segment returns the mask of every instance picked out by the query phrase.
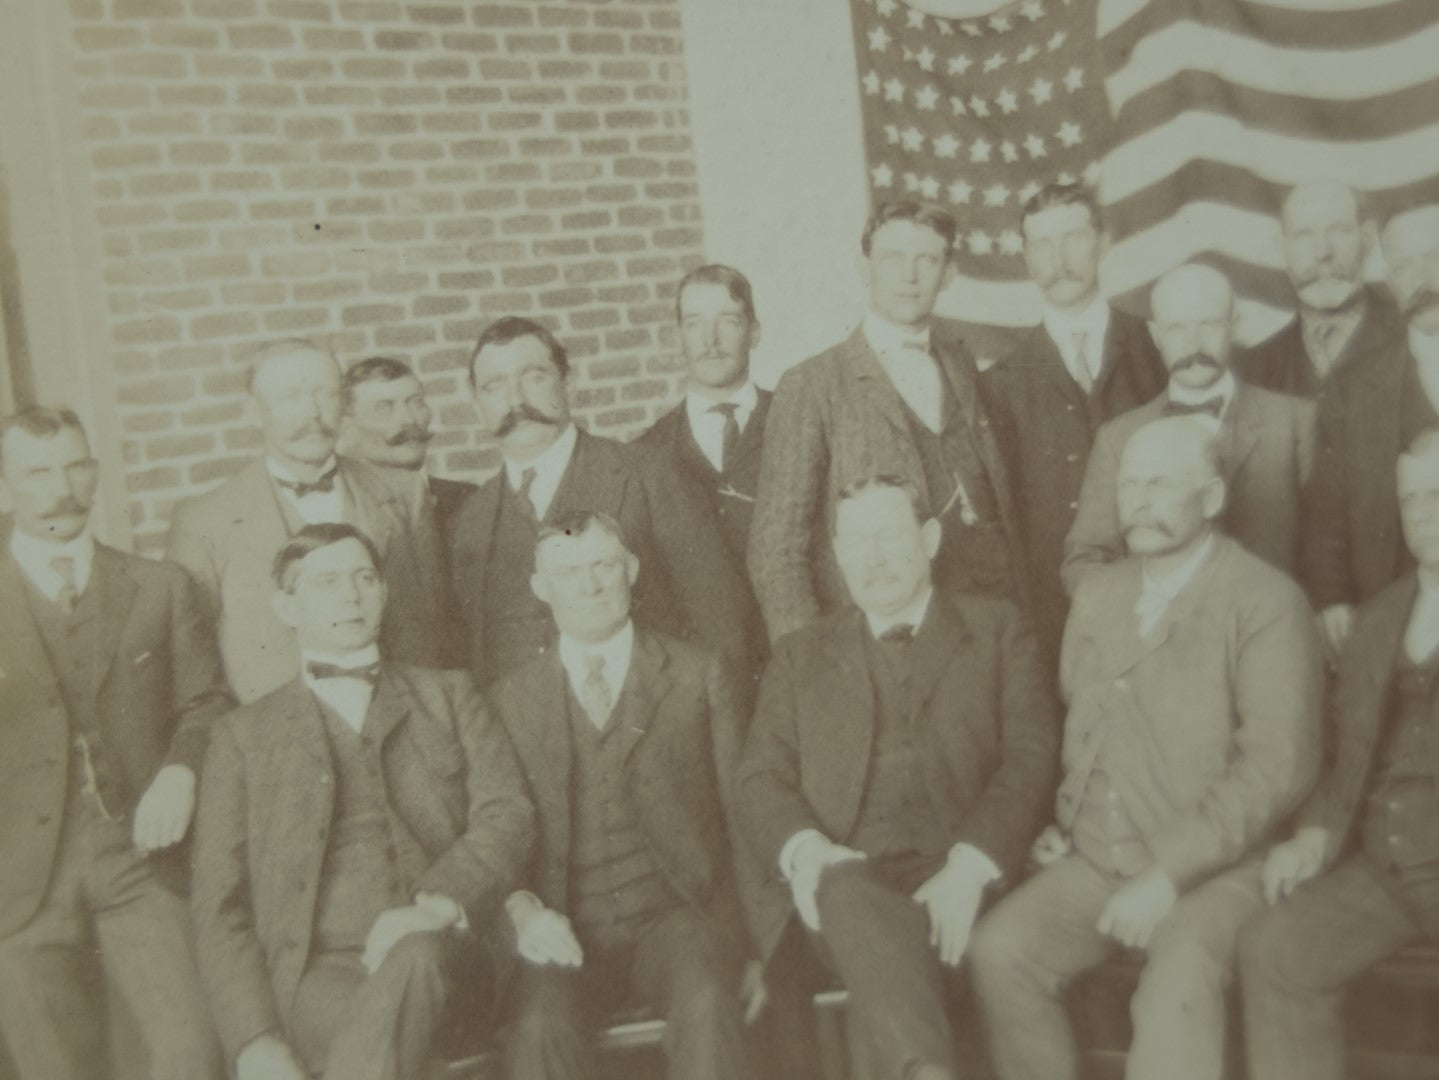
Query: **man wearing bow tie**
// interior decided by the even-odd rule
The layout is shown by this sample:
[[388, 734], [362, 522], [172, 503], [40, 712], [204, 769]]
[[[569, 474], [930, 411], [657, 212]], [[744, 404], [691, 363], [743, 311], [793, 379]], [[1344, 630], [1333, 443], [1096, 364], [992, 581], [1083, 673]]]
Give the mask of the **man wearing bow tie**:
[[301, 674], [218, 723], [206, 758], [197, 823], [193, 901], [201, 972], [226, 1056], [238, 1080], [412, 1080], [424, 1073], [434, 1032], [461, 977], [477, 978], [478, 936], [485, 934], [526, 860], [535, 822], [508, 739], [466, 673], [418, 668], [384, 659], [377, 643], [387, 591], [374, 544], [353, 525], [317, 524], [303, 527], [275, 556], [272, 596], [277, 618], [294, 632]]
[[593, 1075], [587, 1031], [621, 1003], [636, 999], [665, 1017], [668, 1075], [675, 1080], [744, 1080], [752, 1075], [741, 1001], [741, 970], [748, 951], [730, 838], [729, 795], [743, 721], [737, 686], [716, 654], [638, 625], [630, 617], [631, 588], [642, 570], [613, 517], [590, 510], [556, 518], [539, 533], [531, 586], [553, 615], [559, 633], [557, 649], [502, 678], [490, 693], [499, 717], [509, 731], [538, 810], [540, 837], [524, 886], [506, 901], [519, 968], [507, 1065], [509, 1080], [576, 1080]]
[[1164, 274], [1152, 289], [1150, 329], [1169, 374], [1167, 390], [1154, 400], [1116, 418], [1099, 430], [1081, 486], [1076, 517], [1066, 539], [1062, 578], [1072, 596], [1082, 578], [1096, 566], [1122, 558], [1127, 551], [1117, 510], [1116, 481], [1121, 454], [1132, 435], [1151, 421], [1165, 416], [1195, 415], [1214, 430], [1228, 499], [1216, 524], [1228, 535], [1285, 573], [1296, 573], [1302, 522], [1301, 497], [1314, 461], [1314, 403], [1242, 383], [1230, 369], [1235, 314], [1233, 290], [1221, 272], [1200, 264], [1186, 264]]
[[988, 895], [1018, 874], [1047, 808], [1057, 763], [1057, 708], [1036, 641], [1019, 612], [1009, 602], [939, 592], [931, 568], [941, 531], [915, 487], [896, 477], [878, 476], [839, 492], [831, 543], [854, 603], [781, 640], [764, 681], [735, 786], [749, 858], [757, 859], [766, 885], [751, 901], [752, 925], [764, 959], [787, 967], [795, 947], [815, 954], [850, 991], [847, 1024], [853, 1075], [861, 1080], [951, 1080], [964, 1074], [945, 1006], [949, 975], [967, 954], [971, 927]]
[[1259, 854], [1313, 783], [1320, 755], [1321, 647], [1311, 610], [1298, 584], [1214, 529], [1226, 493], [1215, 438], [1203, 423], [1188, 416], [1153, 419], [1134, 434], [1121, 454], [1115, 495], [1128, 558], [1092, 569], [1076, 592], [1061, 651], [1061, 686], [1068, 705], [1055, 821], [1033, 847], [1040, 870], [984, 917], [973, 940], [974, 981], [1000, 1080], [1076, 1080], [1079, 1061], [1061, 994], [1069, 981], [1122, 948], [1140, 950], [1145, 962], [1130, 1008], [1134, 1029], [1125, 1074], [1134, 1080], [1210, 1080], [1223, 1074], [1227, 986], [1232, 982], [1236, 937], [1245, 920], [1262, 907]]
[[289, 680], [297, 671], [291, 632], [276, 616], [269, 602], [271, 564], [279, 548], [305, 524], [345, 522], [363, 529], [380, 550], [393, 599], [386, 613], [384, 640], [391, 657], [430, 666], [441, 659], [437, 630], [441, 588], [438, 544], [418, 476], [390, 471], [334, 453], [341, 412], [341, 371], [333, 355], [312, 343], [290, 339], [263, 347], [254, 357], [249, 372], [249, 408], [264, 438], [264, 455], [213, 490], [177, 505], [171, 527], [168, 555], [192, 572], [217, 623], [227, 679], [242, 702], [251, 701]]
[[934, 304], [951, 274], [956, 221], [942, 209], [905, 200], [878, 205], [861, 236], [861, 270], [870, 300], [861, 325], [843, 342], [789, 370], [779, 382], [768, 420], [749, 555], [750, 572], [772, 641], [845, 604], [845, 590], [827, 533], [839, 490], [878, 471], [897, 476], [919, 488], [940, 523], [942, 536], [933, 567], [936, 586], [943, 591], [974, 591], [1013, 598], [1026, 588], [1014, 496], [998, 444], [978, 395], [976, 364], [952, 323], [933, 317]]
[[111, 1074], [104, 1053], [103, 1001], [95, 1000], [95, 958], [137, 1019], [155, 1080], [218, 1080], [221, 1067], [208, 1016], [201, 1004], [183, 891], [196, 780], [212, 721], [231, 707], [211, 627], [204, 619], [196, 590], [179, 566], [124, 554], [95, 540], [88, 525], [98, 471], [79, 419], [69, 410], [36, 407], [0, 421], [0, 511], [12, 516], [13, 530], [0, 560], [0, 978], [0, 1032], [22, 1080], [86, 1080]]

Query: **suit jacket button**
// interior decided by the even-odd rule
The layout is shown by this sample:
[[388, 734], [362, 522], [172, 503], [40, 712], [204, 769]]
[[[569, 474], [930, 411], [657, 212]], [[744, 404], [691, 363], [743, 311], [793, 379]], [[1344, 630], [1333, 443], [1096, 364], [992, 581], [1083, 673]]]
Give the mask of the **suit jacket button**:
[[1074, 463], [1078, 461], [1078, 454], [1071, 453], [1066, 456], [1066, 461], [1070, 463]]
[[321, 773], [319, 777], [319, 782], [322, 784], [328, 784], [330, 781], [330, 776], [326, 773]]
[[50, 814], [40, 814], [37, 818], [37, 823], [42, 826], [48, 825], [52, 819]]
[[1078, 501], [1071, 501], [1069, 504], [1069, 508], [1072, 510], [1078, 510]]

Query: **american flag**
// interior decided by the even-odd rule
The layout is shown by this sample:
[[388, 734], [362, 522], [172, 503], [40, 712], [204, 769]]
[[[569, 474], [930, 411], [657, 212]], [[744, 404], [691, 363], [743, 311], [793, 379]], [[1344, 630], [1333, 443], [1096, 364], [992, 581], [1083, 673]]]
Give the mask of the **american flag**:
[[852, 0], [870, 189], [875, 202], [907, 195], [946, 205], [961, 225], [956, 257], [958, 279], [947, 295], [946, 313], [981, 322], [1015, 324], [1032, 320], [1035, 304], [1023, 262], [1019, 222], [1020, 208], [1042, 185], [1051, 181], [1096, 183], [1111, 124], [1095, 47], [1094, 0], [1015, 0], [980, 18], [949, 19], [933, 15], [900, 0]]
[[1246, 299], [1243, 337], [1257, 339], [1284, 322], [1295, 303], [1283, 267], [1276, 210], [1286, 188], [1309, 179], [1337, 179], [1359, 188], [1378, 217], [1421, 202], [1439, 202], [1439, 0], [997, 0], [985, 16], [950, 20], [920, 9], [954, 7], [942, 0], [851, 0], [871, 192], [876, 201], [909, 194], [949, 205], [961, 223], [960, 279], [941, 301], [945, 313], [993, 325], [1032, 321], [1038, 310], [1019, 256], [1018, 212], [1025, 198], [1045, 181], [1075, 179], [1097, 184], [1113, 240], [1104, 268], [1105, 291], [1142, 310], [1146, 288], [1168, 268], [1194, 257], [1224, 268]]
[[1104, 162], [1100, 191], [1116, 241], [1106, 263], [1108, 287], [1119, 294], [1143, 288], [1168, 267], [1194, 256], [1221, 266], [1250, 300], [1248, 337], [1258, 337], [1286, 320], [1295, 300], [1283, 271], [1276, 210], [1288, 186], [1318, 177], [1345, 181], [1361, 191], [1378, 219], [1415, 204], [1439, 201], [1439, 2], [1429, 0], [1097, 0], [1097, 31], [1115, 123], [1112, 148]]

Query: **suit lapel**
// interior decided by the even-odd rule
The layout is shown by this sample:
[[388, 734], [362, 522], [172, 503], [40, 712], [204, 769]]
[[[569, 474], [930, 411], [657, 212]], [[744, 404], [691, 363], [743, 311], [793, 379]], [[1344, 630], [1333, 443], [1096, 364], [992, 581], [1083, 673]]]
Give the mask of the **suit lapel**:
[[620, 739], [621, 757], [628, 767], [636, 748], [652, 729], [656, 711], [669, 690], [668, 657], [661, 644], [647, 634], [637, 629], [630, 665], [620, 696], [630, 694], [626, 712], [621, 716], [625, 722], [622, 730], [613, 733], [612, 737]]
[[807, 712], [825, 729], [810, 741], [817, 751], [813, 776], [825, 778], [825, 788], [843, 799], [847, 817], [846, 834], [853, 824], [871, 757], [875, 726], [875, 694], [866, 659], [864, 635], [868, 633], [862, 613], [852, 608], [847, 617], [832, 624], [823, 647], [827, 662], [818, 685], [812, 687], [813, 705]]
[[290, 532], [267, 470], [263, 456], [236, 476], [230, 533], [235, 543], [248, 547], [269, 557], [289, 538]]
[[529, 764], [528, 773], [540, 818], [551, 832], [549, 847], [567, 862], [570, 842], [572, 747], [569, 730], [568, 686], [566, 673], [556, 650], [551, 650], [542, 661], [532, 665], [525, 680], [526, 697], [530, 705], [524, 729], [510, 732], [517, 742], [527, 744], [529, 751], [521, 755]]
[[[58, 677], [32, 614], [27, 593], [27, 578], [7, 549], [0, 553], [0, 680], [19, 679], [41, 679], [54, 684]], [[17, 718], [5, 717], [0, 720], [9, 720]]]
[[1226, 477], [1232, 480], [1239, 472], [1260, 441], [1264, 427], [1264, 418], [1260, 400], [1251, 388], [1242, 383], [1237, 383], [1229, 415], [1221, 425], [1220, 442], [1220, 454], [1225, 470]]
[[376, 683], [373, 695], [365, 717], [364, 726], [366, 731], [371, 733], [377, 745], [383, 746], [387, 738], [409, 715], [411, 708], [410, 696], [402, 681], [395, 677], [388, 665], [382, 665], [380, 676]]
[[762, 451], [764, 430], [771, 396], [768, 392], [762, 390], [758, 392], [756, 405], [739, 437], [733, 461], [726, 463], [726, 473], [732, 476], [742, 471]]
[[908, 443], [912, 438], [908, 416], [903, 402], [865, 336], [861, 327], [850, 336], [845, 356], [853, 377], [862, 387], [859, 393]]
[[610, 466], [609, 457], [594, 437], [578, 430], [576, 445], [545, 516], [546, 523], [567, 511], [603, 507], [616, 514], [623, 501], [624, 475]]
[[917, 716], [925, 709], [933, 695], [942, 676], [953, 666], [956, 656], [965, 636], [964, 627], [947, 603], [937, 593], [932, 596], [926, 616], [914, 637], [910, 716]]
[[92, 566], [91, 580], [87, 588], [96, 588], [99, 625], [97, 647], [100, 651], [95, 684], [97, 688], [103, 687], [113, 664], [123, 630], [138, 588], [119, 555], [100, 544], [96, 544]]

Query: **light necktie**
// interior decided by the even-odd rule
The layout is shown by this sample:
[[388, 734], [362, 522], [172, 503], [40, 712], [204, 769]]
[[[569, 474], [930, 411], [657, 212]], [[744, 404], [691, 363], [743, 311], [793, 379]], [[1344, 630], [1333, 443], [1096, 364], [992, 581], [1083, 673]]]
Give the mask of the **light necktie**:
[[1089, 366], [1087, 349], [1088, 335], [1085, 330], [1079, 329], [1072, 332], [1072, 345], [1075, 369], [1073, 373], [1076, 382], [1087, 397], [1092, 393], [1094, 382]]
[[539, 523], [539, 515], [531, 497], [531, 491], [537, 475], [537, 470], [533, 467], [524, 468], [521, 474], [521, 483], [517, 493], [523, 505], [528, 511], [530, 517], [535, 523]]
[[586, 676], [580, 688], [580, 703], [593, 725], [599, 730], [603, 730], [607, 723], [614, 704], [612, 692], [604, 673], [605, 659], [603, 655], [593, 654], [585, 657]]
[[75, 562], [73, 556], [56, 556], [51, 559], [50, 566], [62, 580], [63, 584], [56, 597], [56, 601], [66, 615], [73, 615], [79, 600]]
[[740, 431], [736, 413], [739, 406], [733, 402], [724, 402], [710, 406], [708, 411], [723, 416], [722, 445], [721, 456], [718, 471], [723, 473], [731, 466], [740, 435]]

